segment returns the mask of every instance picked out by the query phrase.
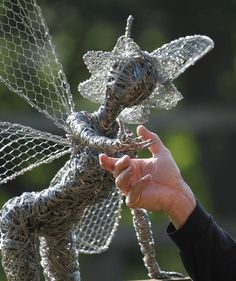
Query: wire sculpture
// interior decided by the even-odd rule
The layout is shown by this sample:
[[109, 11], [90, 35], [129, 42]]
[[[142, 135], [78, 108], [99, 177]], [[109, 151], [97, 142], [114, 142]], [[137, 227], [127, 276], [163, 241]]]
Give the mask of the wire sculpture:
[[[168, 109], [174, 107], [182, 97], [172, 83], [182, 72], [213, 48], [213, 41], [208, 37], [199, 35], [189, 36], [173, 41], [150, 53], [141, 50], [130, 36], [132, 17], [128, 18], [125, 35], [120, 37], [111, 52], [91, 51], [85, 54], [84, 60], [92, 77], [78, 86], [81, 95], [102, 105], [93, 113], [82, 111], [77, 113], [68, 82], [59, 61], [46, 24], [39, 7], [34, 0], [2, 0], [0, 6], [0, 80], [13, 92], [25, 99], [27, 103], [53, 121], [56, 126], [64, 130], [65, 138], [17, 124], [6, 122], [0, 122], [0, 184], [5, 183], [42, 164], [50, 162], [66, 154], [71, 154], [70, 158], [52, 180], [49, 187], [39, 192], [26, 192], [9, 200], [2, 208], [0, 214], [1, 253], [3, 266], [8, 280], [27, 281], [39, 281], [39, 267], [41, 262], [45, 280], [65, 281], [80, 280], [79, 253], [99, 253], [107, 249], [118, 226], [122, 201], [122, 197], [115, 186], [113, 177], [99, 166], [98, 154], [102, 152], [118, 157], [127, 153], [134, 158], [137, 151], [151, 145], [153, 140], [145, 141], [133, 137], [132, 133], [125, 127], [124, 123], [146, 123], [151, 107]], [[169, 278], [182, 275], [161, 271], [155, 257], [155, 250], [148, 215], [143, 209], [132, 211], [137, 235], [144, 258], [144, 262], [150, 278]]]

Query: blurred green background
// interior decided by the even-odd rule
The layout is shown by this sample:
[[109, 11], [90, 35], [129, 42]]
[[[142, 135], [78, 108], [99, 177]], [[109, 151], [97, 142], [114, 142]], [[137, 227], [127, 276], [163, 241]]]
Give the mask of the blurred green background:
[[[176, 159], [184, 177], [202, 204], [232, 236], [236, 238], [236, 187], [235, 183], [236, 133], [236, 24], [235, 16], [236, 10], [236, 0], [218, 1], [220, 0], [190, 1], [148, 0], [45, 0], [37, 1], [41, 7], [73, 93], [78, 110], [95, 110], [98, 106], [80, 97], [77, 88], [77, 84], [90, 76], [81, 58], [87, 50], [111, 50], [119, 36], [124, 34], [127, 16], [131, 14], [135, 17], [131, 35], [143, 50], [151, 51], [172, 40], [182, 36], [197, 34], [207, 35], [215, 41], [215, 48], [194, 66], [189, 69], [174, 82], [184, 97], [175, 109], [168, 111], [153, 110], [146, 126], [159, 134]], [[81, 265], [82, 281], [116, 281], [147, 278], [131, 221], [129, 210], [124, 206], [120, 227], [108, 251], [100, 255], [88, 256], [81, 255]], [[60, 135], [60, 131], [18, 97], [1, 85], [0, 120], [15, 122]], [[60, 159], [50, 164], [40, 167], [2, 186], [0, 190], [1, 206], [10, 198], [25, 191], [40, 190], [47, 187], [54, 174], [62, 166], [66, 159]], [[163, 270], [184, 271], [177, 249], [164, 233], [169, 220], [163, 214], [151, 214], [157, 249], [157, 257]], [[6, 280], [1, 270], [0, 280]], [[148, 156], [148, 152], [142, 152], [143, 158]], [[135, 126], [130, 127], [135, 132]]]

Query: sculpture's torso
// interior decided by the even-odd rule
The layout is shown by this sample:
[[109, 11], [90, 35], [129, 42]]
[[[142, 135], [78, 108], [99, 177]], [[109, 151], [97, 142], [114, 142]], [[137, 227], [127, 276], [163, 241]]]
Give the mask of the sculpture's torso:
[[[3, 253], [4, 251], [4, 246], [7, 250], [9, 245], [19, 242], [20, 237], [17, 233], [14, 237], [9, 237], [12, 232], [12, 221], [20, 228], [27, 231], [33, 240], [39, 236], [40, 238], [40, 250], [42, 261], [46, 274], [48, 273], [48, 280], [55, 280], [51, 277], [59, 278], [57, 274], [61, 270], [50, 268], [50, 259], [60, 252], [64, 253], [70, 244], [70, 257], [74, 251], [74, 258], [71, 262], [71, 264], [75, 263], [75, 271], [76, 271], [78, 260], [78, 254], [76, 248], [77, 242], [73, 236], [73, 232], [77, 229], [81, 218], [86, 207], [99, 202], [103, 199], [108, 198], [115, 189], [114, 181], [112, 175], [100, 167], [98, 159], [100, 151], [76, 140], [76, 132], [71, 131], [74, 150], [70, 158], [66, 163], [63, 168], [59, 171], [51, 182], [50, 187], [39, 192], [27, 192], [8, 201], [1, 210], [1, 221], [2, 241], [7, 241], [7, 243], [3, 242]], [[92, 114], [85, 112], [80, 113], [73, 113], [68, 119], [69, 125], [73, 128], [72, 124], [81, 124], [86, 128], [91, 129], [96, 136], [105, 136], [110, 139], [116, 139], [119, 129], [118, 122], [114, 122], [114, 127], [105, 132], [100, 128], [96, 114]], [[52, 250], [54, 241], [60, 241], [60, 237], [64, 242], [53, 246], [57, 249]], [[28, 279], [24, 276], [22, 280], [39, 280], [37, 279]], [[20, 225], [19, 218], [23, 218], [22, 225]], [[26, 237], [23, 237], [24, 243], [28, 243]], [[116, 153], [115, 156], [122, 155]]]

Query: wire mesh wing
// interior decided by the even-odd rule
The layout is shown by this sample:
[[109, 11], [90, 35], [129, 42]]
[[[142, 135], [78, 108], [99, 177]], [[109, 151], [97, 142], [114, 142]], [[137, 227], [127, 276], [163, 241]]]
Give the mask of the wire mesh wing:
[[34, 0], [2, 0], [0, 3], [0, 79], [9, 89], [25, 99], [29, 104], [40, 112], [44, 113], [48, 118], [52, 119], [57, 126], [67, 130], [66, 121], [69, 114], [73, 111], [74, 105], [69, 85], [64, 74], [62, 67], [58, 59], [45, 22], [42, 16], [41, 11]]
[[114, 185], [109, 197], [101, 202], [95, 204], [90, 206], [85, 210], [81, 220], [78, 225], [78, 229], [76, 235], [78, 243], [78, 248], [80, 252], [88, 254], [99, 253], [108, 249], [119, 223], [121, 209], [122, 199], [121, 195]]
[[124, 122], [128, 124], [142, 124], [148, 121], [149, 116], [150, 114], [150, 110], [149, 106], [146, 105], [146, 102], [142, 102], [144, 103], [137, 106], [134, 106], [130, 108], [125, 108], [118, 117]]
[[70, 152], [70, 146], [68, 140], [58, 136], [52, 135], [49, 133], [42, 132], [34, 129], [17, 124], [13, 124], [6, 122], [0, 122], [0, 184], [5, 183], [10, 180], [14, 179], [15, 177], [33, 169], [34, 168], [44, 163], [48, 163]]
[[189, 66], [194, 64], [198, 60], [203, 57], [206, 53], [214, 47], [214, 43], [209, 37], [201, 35], [195, 35], [191, 36], [180, 38], [162, 46], [162, 47], [154, 51], [150, 55], [157, 59], [158, 64], [161, 68], [161, 77], [163, 83], [169, 80], [173, 80], [186, 70]]

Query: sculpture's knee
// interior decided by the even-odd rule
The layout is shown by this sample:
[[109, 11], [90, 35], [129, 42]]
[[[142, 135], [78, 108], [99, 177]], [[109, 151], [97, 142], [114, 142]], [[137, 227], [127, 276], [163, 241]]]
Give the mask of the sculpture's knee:
[[1, 244], [2, 264], [8, 280], [29, 281], [34, 281], [39, 280], [38, 275], [38, 260], [36, 247], [35, 234], [34, 230], [31, 224], [31, 215], [29, 212], [30, 207], [21, 204], [21, 197], [15, 197], [7, 202], [4, 206], [1, 211], [1, 221], [0, 225], [1, 237]]
[[20, 196], [12, 198], [5, 204], [1, 210], [1, 215], [0, 226], [1, 234], [2, 246], [10, 240], [13, 241], [18, 241], [23, 243], [28, 240], [28, 237], [30, 237], [34, 234], [34, 230], [32, 210], [33, 200], [25, 202], [26, 192]]
[[76, 248], [76, 242], [73, 238], [73, 235], [70, 233], [64, 233], [58, 236], [48, 237], [40, 237], [40, 247], [41, 263], [44, 269], [45, 280], [68, 281], [80, 281], [80, 276], [78, 256], [78, 252]]

